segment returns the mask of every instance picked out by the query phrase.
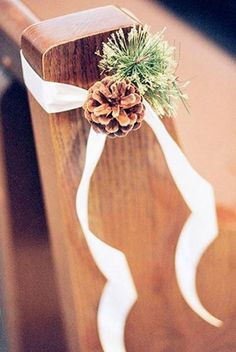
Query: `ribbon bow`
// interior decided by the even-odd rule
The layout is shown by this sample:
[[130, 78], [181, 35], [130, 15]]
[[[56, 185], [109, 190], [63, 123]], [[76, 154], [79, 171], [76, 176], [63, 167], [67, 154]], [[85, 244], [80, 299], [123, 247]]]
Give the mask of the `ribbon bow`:
[[[168, 133], [163, 124], [148, 102], [144, 101], [146, 109], [145, 118], [146, 123], [151, 127], [161, 147], [169, 169], [175, 183], [191, 212], [180, 234], [176, 250], [175, 261], [176, 276], [180, 290], [184, 298], [194, 312], [207, 322], [217, 327], [221, 325], [221, 321], [209, 313], [200, 302], [196, 289], [196, 269], [203, 253], [218, 235], [218, 229], [213, 187], [193, 169], [179, 147]], [[98, 323], [98, 331], [102, 347], [105, 352], [125, 352], [124, 334], [125, 324], [128, 314], [138, 296], [126, 257], [120, 250], [114, 248], [102, 241], [90, 231], [88, 217], [88, 198], [91, 177], [102, 154], [106, 140], [106, 135], [96, 133], [91, 127], [88, 139], [84, 169], [77, 193], [76, 200], [76, 211], [85, 237], [91, 253], [96, 264], [107, 280], [100, 300], [97, 317]], [[87, 97], [87, 90], [71, 85], [43, 80], [32, 68], [21, 53], [21, 59], [25, 84], [33, 96], [47, 113], [56, 113], [82, 107]]]

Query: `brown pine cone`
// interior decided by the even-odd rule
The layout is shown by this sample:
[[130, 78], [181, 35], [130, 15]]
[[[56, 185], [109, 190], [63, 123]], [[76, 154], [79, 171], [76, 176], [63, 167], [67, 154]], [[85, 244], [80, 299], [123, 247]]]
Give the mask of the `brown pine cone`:
[[125, 79], [120, 82], [116, 82], [113, 77], [107, 77], [95, 83], [88, 91], [88, 97], [84, 105], [85, 115], [86, 118], [97, 132], [101, 132], [106, 134], [110, 137], [121, 137], [127, 135], [128, 132], [140, 128], [144, 116], [145, 108], [142, 102], [142, 97], [139, 93], [137, 88], [129, 80]]

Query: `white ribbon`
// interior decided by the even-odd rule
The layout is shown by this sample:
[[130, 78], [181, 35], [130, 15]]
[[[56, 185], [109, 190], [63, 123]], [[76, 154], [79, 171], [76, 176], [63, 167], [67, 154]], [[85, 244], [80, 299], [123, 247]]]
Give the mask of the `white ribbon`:
[[212, 186], [194, 170], [181, 150], [174, 140], [170, 136], [162, 123], [153, 110], [148, 102], [145, 102], [146, 110], [145, 120], [152, 129], [161, 147], [171, 174], [183, 198], [191, 211], [191, 213], [182, 230], [177, 244], [175, 260], [175, 265], [177, 280], [182, 294], [189, 306], [203, 319], [214, 326], [219, 327], [222, 323], [221, 321], [210, 314], [202, 305], [197, 294], [196, 287], [196, 272], [200, 259], [207, 248], [214, 240], [217, 236], [218, 232], [214, 193]]
[[22, 69], [24, 81], [26, 86], [30, 92], [37, 101], [43, 108], [47, 113], [56, 113], [71, 110], [82, 106], [87, 97], [87, 90], [79, 87], [67, 84], [55, 82], [46, 81], [41, 78], [32, 68], [24, 57], [22, 50], [20, 53], [21, 57]]
[[95, 261], [98, 267], [108, 281], [105, 286], [100, 300], [98, 312], [98, 331], [102, 347], [105, 352], [125, 352], [124, 337], [125, 324], [127, 316], [130, 310], [137, 298], [137, 294], [125, 255], [120, 251], [108, 245], [96, 237], [89, 229], [88, 210], [88, 203], [89, 189], [91, 177], [102, 154], [106, 139], [105, 134], [97, 134], [91, 127], [87, 143], [85, 163], [83, 173], [78, 190], [76, 200], [76, 207], [78, 216], [89, 247]]
[[[202, 305], [196, 292], [196, 270], [203, 253], [216, 237], [218, 232], [214, 194], [212, 186], [193, 169], [179, 147], [171, 137], [160, 120], [147, 101], [145, 101], [146, 111], [145, 120], [153, 131], [161, 147], [171, 174], [175, 183], [189, 208], [191, 213], [182, 230], [177, 244], [175, 262], [176, 274], [179, 287], [184, 298], [189, 305], [202, 319], [215, 326], [219, 327], [223, 323], [209, 313]], [[125, 352], [124, 335], [125, 323], [130, 310], [137, 298], [137, 294], [130, 270], [125, 255], [120, 251], [103, 242], [90, 231], [88, 217], [88, 201], [90, 180], [103, 151], [106, 139], [105, 135], [96, 133], [91, 129], [88, 137], [85, 164], [76, 199], [76, 208], [78, 217], [92, 256], [99, 269], [107, 279], [100, 301], [98, 311], [98, 331], [102, 347], [105, 352]], [[21, 52], [23, 74], [26, 86], [37, 101], [49, 113], [56, 113], [81, 107], [87, 97], [87, 91], [79, 87], [61, 83], [45, 81], [31, 68]]]

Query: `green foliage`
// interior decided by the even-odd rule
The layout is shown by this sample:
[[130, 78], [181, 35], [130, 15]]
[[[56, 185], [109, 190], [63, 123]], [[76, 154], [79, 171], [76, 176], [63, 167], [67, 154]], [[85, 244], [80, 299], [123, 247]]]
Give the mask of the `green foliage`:
[[175, 116], [177, 103], [180, 99], [186, 107], [187, 96], [181, 91], [181, 87], [178, 81], [178, 78], [175, 73], [177, 65], [175, 58], [175, 48], [170, 46], [163, 38], [163, 31], [153, 35], [150, 32], [148, 26], [140, 26], [132, 28], [127, 36], [122, 29], [111, 35], [106, 43], [103, 43], [102, 53], [96, 52], [101, 58], [99, 65], [102, 74], [113, 75], [118, 81], [127, 78], [134, 84], [135, 84], [140, 92], [144, 97], [150, 103], [160, 116]]

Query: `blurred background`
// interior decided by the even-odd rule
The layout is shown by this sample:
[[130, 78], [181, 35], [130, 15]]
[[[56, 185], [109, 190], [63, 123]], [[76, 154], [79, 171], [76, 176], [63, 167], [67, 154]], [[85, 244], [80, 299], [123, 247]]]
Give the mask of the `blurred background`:
[[236, 18], [236, 2], [233, 0], [220, 1], [222, 0], [198, 0], [200, 1], [194, 0], [189, 1], [183, 0], [174, 1], [172, 0], [160, 0], [159, 2], [189, 23], [195, 28], [201, 31], [203, 34], [208, 36], [230, 53], [235, 54], [236, 50], [235, 40], [236, 36], [236, 28], [235, 24]]
[[[54, 352], [67, 351], [64, 334], [63, 319], [60, 312], [54, 272], [49, 243], [47, 226], [29, 111], [25, 89], [18, 74], [19, 68], [11, 67], [11, 57], [17, 57], [19, 49], [12, 39], [11, 32], [3, 6], [4, 0], [0, 0], [0, 120], [0, 191], [1, 279], [1, 287], [0, 352], [41, 352], [45, 351]], [[214, 186], [216, 197], [219, 220], [222, 228], [222, 236], [218, 244], [218, 248], [227, 248], [227, 256], [230, 260], [222, 264], [224, 277], [221, 294], [226, 295], [230, 291], [230, 304], [223, 306], [222, 315], [236, 317], [235, 299], [236, 295], [235, 277], [236, 271], [236, 183], [236, 72], [235, 67], [236, 39], [236, 0], [164, 0], [160, 1], [138, 0], [117, 0], [113, 4], [127, 9], [133, 13], [144, 23], [150, 24], [153, 32], [166, 27], [166, 38], [178, 48], [179, 63], [178, 74], [182, 79], [191, 81], [188, 89], [190, 109], [190, 115], [181, 106], [175, 124], [180, 143], [191, 163]], [[60, 0], [24, 0], [23, 3], [41, 20], [100, 6], [109, 5], [110, 1]], [[228, 335], [229, 343], [216, 351], [223, 352], [234, 352], [236, 348], [236, 326], [232, 323]], [[17, 108], [21, 113], [21, 117], [16, 123], [14, 112]], [[185, 350], [176, 348], [165, 352], [185, 352]], [[14, 347], [14, 339], [22, 344]], [[220, 276], [215, 273], [216, 279], [223, 280]], [[223, 256], [215, 263], [221, 263]]]

